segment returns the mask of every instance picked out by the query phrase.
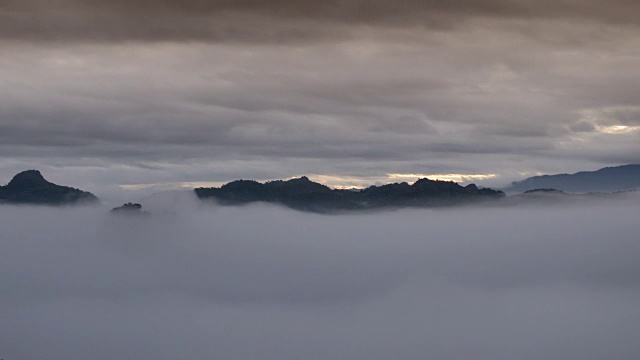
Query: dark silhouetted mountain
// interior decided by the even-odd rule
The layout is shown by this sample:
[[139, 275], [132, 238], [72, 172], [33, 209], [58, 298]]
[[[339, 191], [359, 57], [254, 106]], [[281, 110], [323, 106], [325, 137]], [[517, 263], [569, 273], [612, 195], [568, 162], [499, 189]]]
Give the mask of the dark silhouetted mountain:
[[110, 212], [111, 214], [131, 216], [148, 215], [148, 212], [142, 210], [142, 205], [138, 203], [134, 203], [128, 202], [121, 206], [113, 208]]
[[527, 194], [544, 193], [549, 194], [557, 194], [564, 193], [563, 191], [550, 188], [541, 188], [539, 189], [528, 190], [523, 193]]
[[508, 196], [497, 205], [515, 206], [513, 205], [542, 205], [546, 206], [559, 205], [577, 205], [602, 204], [608, 202], [631, 201], [631, 203], [637, 203], [638, 195], [636, 190], [629, 191], [613, 192], [609, 193], [605, 192], [571, 193], [548, 188], [530, 190], [517, 194]]
[[265, 202], [282, 204], [295, 209], [318, 212], [325, 212], [339, 210], [357, 210], [374, 209], [388, 207], [421, 207], [454, 205], [504, 197], [504, 192], [487, 189], [480, 189], [472, 184], [464, 187], [452, 182], [421, 179], [411, 185], [404, 183], [397, 183], [380, 186], [373, 186], [359, 191], [331, 189], [324, 185], [310, 181], [306, 176], [285, 181], [280, 180], [261, 183], [250, 180], [239, 180], [228, 183], [219, 188], [199, 188], [194, 190], [200, 199], [214, 199], [219, 203], [225, 205], [237, 205], [255, 202]]
[[57, 185], [49, 182], [36, 170], [28, 170], [15, 175], [11, 181], [5, 186], [0, 186], [0, 203], [21, 204], [65, 205], [99, 203], [99, 199], [92, 194], [75, 188]]
[[634, 190], [640, 188], [640, 164], [633, 164], [614, 167], [609, 167], [594, 171], [585, 171], [572, 174], [547, 175], [531, 177], [521, 181], [512, 183], [509, 187], [503, 190], [509, 192], [524, 192], [530, 190], [544, 188], [551, 188], [572, 193], [605, 192], [613, 192]]

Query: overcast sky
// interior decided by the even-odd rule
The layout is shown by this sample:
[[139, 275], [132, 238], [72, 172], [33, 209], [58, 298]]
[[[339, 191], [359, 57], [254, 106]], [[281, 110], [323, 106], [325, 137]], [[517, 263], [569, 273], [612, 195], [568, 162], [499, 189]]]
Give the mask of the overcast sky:
[[263, 180], [305, 175], [333, 186], [364, 185], [405, 180], [427, 175], [497, 186], [538, 173], [574, 172], [640, 161], [640, 2], [634, 0], [524, 1], [495, 0], [403, 1], [359, 0], [308, 1], [102, 0], [0, 0], [0, 182], [7, 183], [15, 172], [30, 168], [40, 169], [49, 180], [103, 194], [122, 189], [224, 182], [238, 178]]

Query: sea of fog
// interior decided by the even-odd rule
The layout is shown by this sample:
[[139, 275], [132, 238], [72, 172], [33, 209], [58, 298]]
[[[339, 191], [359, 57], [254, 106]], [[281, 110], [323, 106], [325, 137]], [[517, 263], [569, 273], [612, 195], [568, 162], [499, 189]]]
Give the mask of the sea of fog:
[[0, 207], [0, 358], [7, 360], [162, 360], [191, 359], [304, 360], [308, 359], [355, 360], [423, 359], [462, 360], [634, 360], [640, 358], [640, 200], [616, 203], [538, 207], [411, 209], [367, 214], [317, 215], [271, 206], [219, 207], [211, 205], [186, 205], [140, 217], [113, 217], [103, 208]]

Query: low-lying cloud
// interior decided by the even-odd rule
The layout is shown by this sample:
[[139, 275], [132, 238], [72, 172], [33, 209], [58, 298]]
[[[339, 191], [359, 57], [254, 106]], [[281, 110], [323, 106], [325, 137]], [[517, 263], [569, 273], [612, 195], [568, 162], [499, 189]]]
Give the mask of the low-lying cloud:
[[178, 213], [156, 211], [153, 216], [134, 218], [109, 217], [104, 210], [0, 207], [0, 317], [0, 357], [7, 359], [185, 359], [208, 358], [243, 359], [581, 359], [632, 359], [638, 354], [637, 334], [640, 330], [640, 274], [637, 211], [637, 200], [624, 203], [575, 207], [413, 210], [341, 216], [307, 214], [269, 206], [187, 208], [186, 201]]

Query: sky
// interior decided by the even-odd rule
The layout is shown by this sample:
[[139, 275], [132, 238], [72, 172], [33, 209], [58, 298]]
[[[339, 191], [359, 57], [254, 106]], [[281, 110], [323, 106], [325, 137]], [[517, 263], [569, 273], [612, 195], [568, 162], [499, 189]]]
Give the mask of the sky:
[[289, 360], [307, 359], [364, 360], [412, 359], [481, 360], [630, 360], [640, 352], [640, 272], [637, 211], [639, 198], [627, 202], [569, 206], [417, 209], [392, 212], [331, 216], [306, 213], [270, 206], [225, 207], [203, 206], [191, 193], [192, 199], [184, 199], [179, 211], [143, 217], [110, 217], [103, 209], [0, 206], [0, 218], [11, 226], [0, 226], [0, 356], [4, 359], [112, 360], [117, 359], [160, 360], [178, 359]]
[[20, 170], [38, 169], [53, 182], [89, 190], [101, 197], [124, 197], [128, 191], [216, 185], [236, 179], [271, 180], [304, 175], [334, 187], [362, 186], [431, 177], [498, 187], [540, 173], [563, 173], [640, 162], [640, 3], [634, 0], [551, 0], [531, 1], [507, 0], [393, 1], [371, 0], [296, 1], [220, 0], [0, 0], [0, 183], [6, 183]]

